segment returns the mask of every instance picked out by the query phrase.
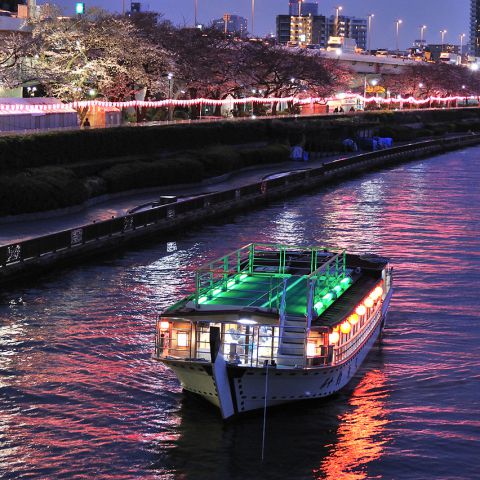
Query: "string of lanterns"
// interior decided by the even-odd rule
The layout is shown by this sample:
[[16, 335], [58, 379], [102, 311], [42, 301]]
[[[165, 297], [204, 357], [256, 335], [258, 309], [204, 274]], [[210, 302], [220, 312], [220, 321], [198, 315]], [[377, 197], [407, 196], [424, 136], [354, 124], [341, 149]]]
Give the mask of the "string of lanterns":
[[153, 108], [176, 107], [211, 106], [259, 104], [291, 103], [295, 105], [320, 104], [348, 99], [365, 103], [375, 103], [384, 105], [403, 104], [425, 105], [431, 103], [447, 103], [468, 100], [478, 100], [479, 96], [451, 96], [445, 97], [433, 96], [423, 99], [419, 99], [412, 97], [393, 97], [389, 98], [377, 97], [367, 97], [357, 94], [340, 94], [332, 97], [310, 97], [306, 98], [290, 97], [252, 97], [225, 99], [220, 100], [203, 98], [191, 99], [171, 99], [156, 101], [147, 101], [135, 100], [123, 102], [115, 102], [99, 100], [92, 100], [53, 104], [2, 104], [0, 98], [0, 111], [33, 113], [38, 112], [47, 112], [67, 110], [76, 110], [86, 108], [117, 108], [121, 109], [128, 108]]
[[333, 332], [329, 334], [329, 343], [330, 345], [339, 343], [340, 338], [340, 333], [349, 334], [353, 326], [355, 326], [360, 320], [375, 304], [383, 295], [383, 287], [378, 286], [358, 305], [353, 313], [344, 321], [338, 326], [334, 328]]

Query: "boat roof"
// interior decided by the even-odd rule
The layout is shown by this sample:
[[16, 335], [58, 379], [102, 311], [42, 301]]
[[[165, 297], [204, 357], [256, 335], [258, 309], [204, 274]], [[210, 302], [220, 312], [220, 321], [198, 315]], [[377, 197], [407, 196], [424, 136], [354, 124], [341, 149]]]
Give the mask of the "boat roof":
[[312, 326], [337, 324], [339, 315], [354, 308], [365, 292], [377, 283], [382, 270], [388, 261], [381, 257], [351, 255], [342, 250], [328, 249], [320, 246], [308, 247], [301, 247], [278, 244], [250, 244], [235, 251], [201, 266], [195, 273], [195, 292], [166, 310], [162, 316], [188, 318], [195, 320], [223, 317], [224, 321], [233, 321], [243, 318], [263, 317], [275, 322], [283, 308], [287, 316], [305, 316], [312, 307]]

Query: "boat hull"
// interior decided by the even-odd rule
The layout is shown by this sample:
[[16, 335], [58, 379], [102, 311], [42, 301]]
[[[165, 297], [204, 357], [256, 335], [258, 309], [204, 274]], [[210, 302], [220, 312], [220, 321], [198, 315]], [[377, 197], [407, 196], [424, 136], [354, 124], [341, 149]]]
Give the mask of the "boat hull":
[[265, 369], [247, 369], [244, 375], [239, 378], [234, 378], [235, 396], [239, 413], [264, 408], [265, 402], [265, 389], [267, 389], [267, 406], [274, 406], [295, 401], [327, 397], [337, 392], [347, 385], [355, 374], [378, 338], [382, 328], [382, 320], [380, 320], [370, 333], [363, 346], [351, 357], [346, 361], [335, 366], [303, 369], [269, 369], [267, 380]]

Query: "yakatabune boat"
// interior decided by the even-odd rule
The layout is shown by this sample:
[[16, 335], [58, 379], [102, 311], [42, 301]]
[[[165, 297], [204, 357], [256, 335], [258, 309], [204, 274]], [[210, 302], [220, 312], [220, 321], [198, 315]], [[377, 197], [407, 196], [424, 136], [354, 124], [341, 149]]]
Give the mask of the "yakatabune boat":
[[194, 293], [169, 308], [159, 316], [156, 327], [155, 358], [169, 367], [175, 372], [185, 390], [198, 394], [219, 407], [224, 419], [247, 411], [299, 400], [319, 398], [333, 394], [348, 383], [359, 367], [382, 330], [392, 292], [392, 272], [387, 259], [373, 255], [354, 255], [322, 248], [263, 244], [251, 244], [203, 266], [196, 273]]

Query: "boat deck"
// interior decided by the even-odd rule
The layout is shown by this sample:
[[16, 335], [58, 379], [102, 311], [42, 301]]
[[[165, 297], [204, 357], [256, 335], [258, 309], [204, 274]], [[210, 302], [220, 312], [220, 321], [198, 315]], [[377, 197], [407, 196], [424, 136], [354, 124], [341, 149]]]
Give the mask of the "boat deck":
[[[221, 306], [236, 307], [240, 310], [246, 308], [276, 309], [281, 299], [283, 291], [283, 279], [279, 278], [264, 276], [259, 276], [252, 274], [231, 286], [227, 290], [221, 291], [211, 298], [202, 302], [202, 308], [208, 308], [208, 306]], [[300, 316], [306, 314], [307, 302], [307, 276], [293, 276], [286, 279], [287, 283], [286, 288], [286, 313], [289, 315], [295, 315]]]
[[321, 247], [296, 247], [267, 244], [251, 244], [206, 264], [196, 270], [196, 286], [194, 294], [171, 307], [165, 312], [167, 315], [184, 314], [195, 316], [219, 312], [241, 313], [252, 312], [277, 315], [283, 310], [287, 316], [308, 316], [318, 324], [331, 324], [338, 315], [334, 312], [343, 312], [350, 309], [357, 299], [363, 295], [378, 274], [362, 275], [365, 270], [381, 271], [383, 260], [379, 262], [354, 255], [348, 255], [343, 251], [327, 250]]

